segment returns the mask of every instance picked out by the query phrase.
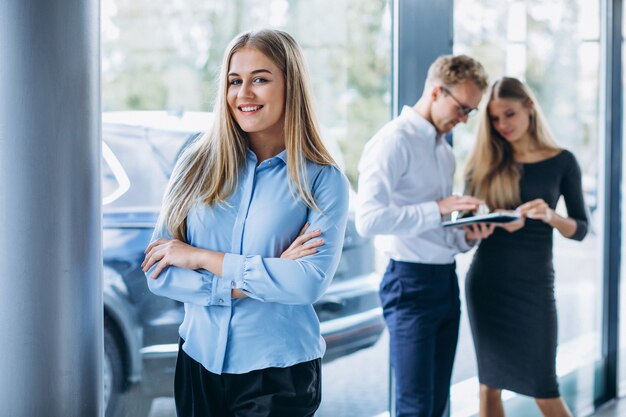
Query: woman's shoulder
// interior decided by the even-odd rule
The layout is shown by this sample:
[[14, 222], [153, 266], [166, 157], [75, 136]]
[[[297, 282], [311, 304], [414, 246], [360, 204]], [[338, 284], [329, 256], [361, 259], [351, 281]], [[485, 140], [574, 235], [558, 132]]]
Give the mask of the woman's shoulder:
[[559, 152], [554, 159], [564, 166], [569, 167], [574, 166], [578, 166], [578, 162], [576, 156], [570, 150], [563, 148], [559, 151]]
[[563, 172], [565, 174], [570, 174], [576, 171], [580, 171], [580, 166], [575, 155], [570, 150], [563, 148], [556, 150], [552, 150], [552, 155], [532, 165], [542, 166], [553, 171]]
[[549, 149], [545, 149], [538, 151], [534, 159], [530, 161], [522, 162], [523, 165], [528, 166], [536, 165], [538, 166], [546, 164], [562, 165], [563, 164], [569, 165], [572, 162], [576, 162], [576, 159], [572, 152], [564, 148], [551, 148]]
[[575, 155], [570, 151], [564, 148], [561, 154], [562, 154], [562, 165], [564, 170], [567, 174], [574, 175], [581, 175], [581, 168], [579, 163]]
[[345, 179], [345, 175], [341, 169], [335, 165], [325, 164], [324, 165], [309, 161], [307, 164], [308, 168], [315, 177], [322, 177], [330, 179]]
[[341, 189], [349, 187], [349, 183], [347, 178], [341, 169], [334, 165], [323, 165], [311, 161], [307, 161], [307, 169], [310, 183], [314, 189], [315, 188], [321, 185], [327, 185]]
[[575, 161], [576, 159], [575, 155], [569, 150], [565, 148], [563, 148], [560, 150], [560, 154], [564, 159], [572, 161], [572, 160]]

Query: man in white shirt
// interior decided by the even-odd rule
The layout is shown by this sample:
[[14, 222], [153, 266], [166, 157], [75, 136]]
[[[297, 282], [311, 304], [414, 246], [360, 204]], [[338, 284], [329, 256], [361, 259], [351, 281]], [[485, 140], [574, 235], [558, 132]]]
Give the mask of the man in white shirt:
[[455, 163], [453, 151], [443, 136], [459, 123], [465, 123], [475, 111], [487, 86], [487, 75], [481, 64], [468, 56], [440, 56], [430, 67], [422, 96], [413, 107], [405, 106], [399, 116], [385, 125], [366, 145], [359, 164], [359, 180], [356, 228], [362, 236], [381, 235], [376, 244], [391, 258], [380, 287], [380, 297], [390, 336], [390, 355], [396, 382], [396, 417], [442, 417], [449, 395], [451, 372], [457, 345], [460, 313], [459, 290], [454, 261], [455, 254], [469, 250], [475, 242], [488, 236], [493, 230], [492, 226], [474, 225], [470, 228], [442, 228], [441, 221], [456, 210], [476, 210], [482, 201], [473, 197], [451, 195]]

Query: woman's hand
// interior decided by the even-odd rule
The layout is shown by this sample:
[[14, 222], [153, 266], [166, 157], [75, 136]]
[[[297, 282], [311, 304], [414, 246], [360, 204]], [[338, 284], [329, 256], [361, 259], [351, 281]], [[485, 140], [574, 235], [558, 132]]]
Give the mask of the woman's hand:
[[238, 289], [234, 289], [232, 290], [231, 291], [231, 298], [234, 299], [239, 299], [248, 298], [248, 296], [242, 291]]
[[[514, 233], [524, 227], [525, 223], [525, 216], [521, 215], [519, 220], [507, 223], [498, 224], [497, 227], [500, 227], [510, 233]], [[518, 211], [498, 209], [496, 212], [512, 214], [516, 213]]]
[[202, 250], [175, 239], [160, 238], [150, 244], [145, 251], [146, 256], [142, 264], [142, 271], [147, 272], [156, 262], [158, 264], [151, 276], [155, 280], [166, 266], [175, 266], [193, 270], [202, 268]]
[[518, 209], [522, 217], [526, 217], [531, 219], [540, 220], [549, 225], [551, 225], [554, 215], [554, 210], [552, 210], [544, 200], [539, 198], [525, 203], [518, 207]]
[[311, 232], [305, 233], [310, 224], [305, 223], [298, 236], [290, 246], [280, 256], [281, 259], [288, 259], [295, 260], [317, 252], [317, 248], [323, 245], [324, 241], [320, 239], [313, 241], [310, 240], [322, 235], [320, 229]]

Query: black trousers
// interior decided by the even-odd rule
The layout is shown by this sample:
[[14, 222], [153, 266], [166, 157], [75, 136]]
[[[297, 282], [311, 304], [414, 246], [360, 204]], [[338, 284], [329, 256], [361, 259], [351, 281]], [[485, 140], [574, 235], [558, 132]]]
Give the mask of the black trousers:
[[269, 368], [253, 371], [243, 374], [215, 374], [210, 372], [183, 351], [181, 339], [179, 346], [175, 376], [175, 402], [177, 417], [312, 417], [321, 403], [321, 359], [305, 362], [284, 368]]
[[454, 264], [446, 265], [436, 265], [401, 262], [391, 260], [381, 283], [380, 294], [384, 315], [390, 333], [390, 356], [396, 381], [396, 417], [442, 417], [449, 396], [451, 375], [457, 345], [460, 315], [459, 289]]

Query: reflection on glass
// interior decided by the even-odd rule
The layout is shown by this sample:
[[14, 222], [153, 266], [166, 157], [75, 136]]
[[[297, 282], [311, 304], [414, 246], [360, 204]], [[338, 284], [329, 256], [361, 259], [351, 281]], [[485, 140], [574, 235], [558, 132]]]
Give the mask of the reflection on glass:
[[[555, 288], [559, 322], [557, 369], [562, 395], [576, 414], [583, 414], [592, 409], [598, 380], [596, 374], [601, 358], [601, 307], [602, 293], [601, 254], [602, 208], [598, 206], [598, 150], [599, 146], [598, 121], [600, 48], [599, 41], [599, 2], [578, 0], [546, 1], [533, 0], [501, 2], [493, 0], [456, 0], [454, 7], [454, 52], [468, 54], [480, 60], [493, 79], [506, 75], [525, 79], [536, 93], [558, 142], [575, 154], [583, 171], [583, 187], [590, 217], [591, 230], [583, 242], [570, 241], [555, 233], [554, 248]], [[471, 335], [464, 311], [452, 388], [452, 417], [473, 416], [478, 412], [478, 381]], [[462, 168], [474, 141], [475, 121], [471, 121], [465, 128], [457, 128], [454, 141], [458, 164], [456, 188], [462, 190]], [[540, 416], [532, 400], [509, 392], [503, 392], [507, 416]], [[457, 267], [462, 289], [464, 277], [473, 253], [457, 256]]]

